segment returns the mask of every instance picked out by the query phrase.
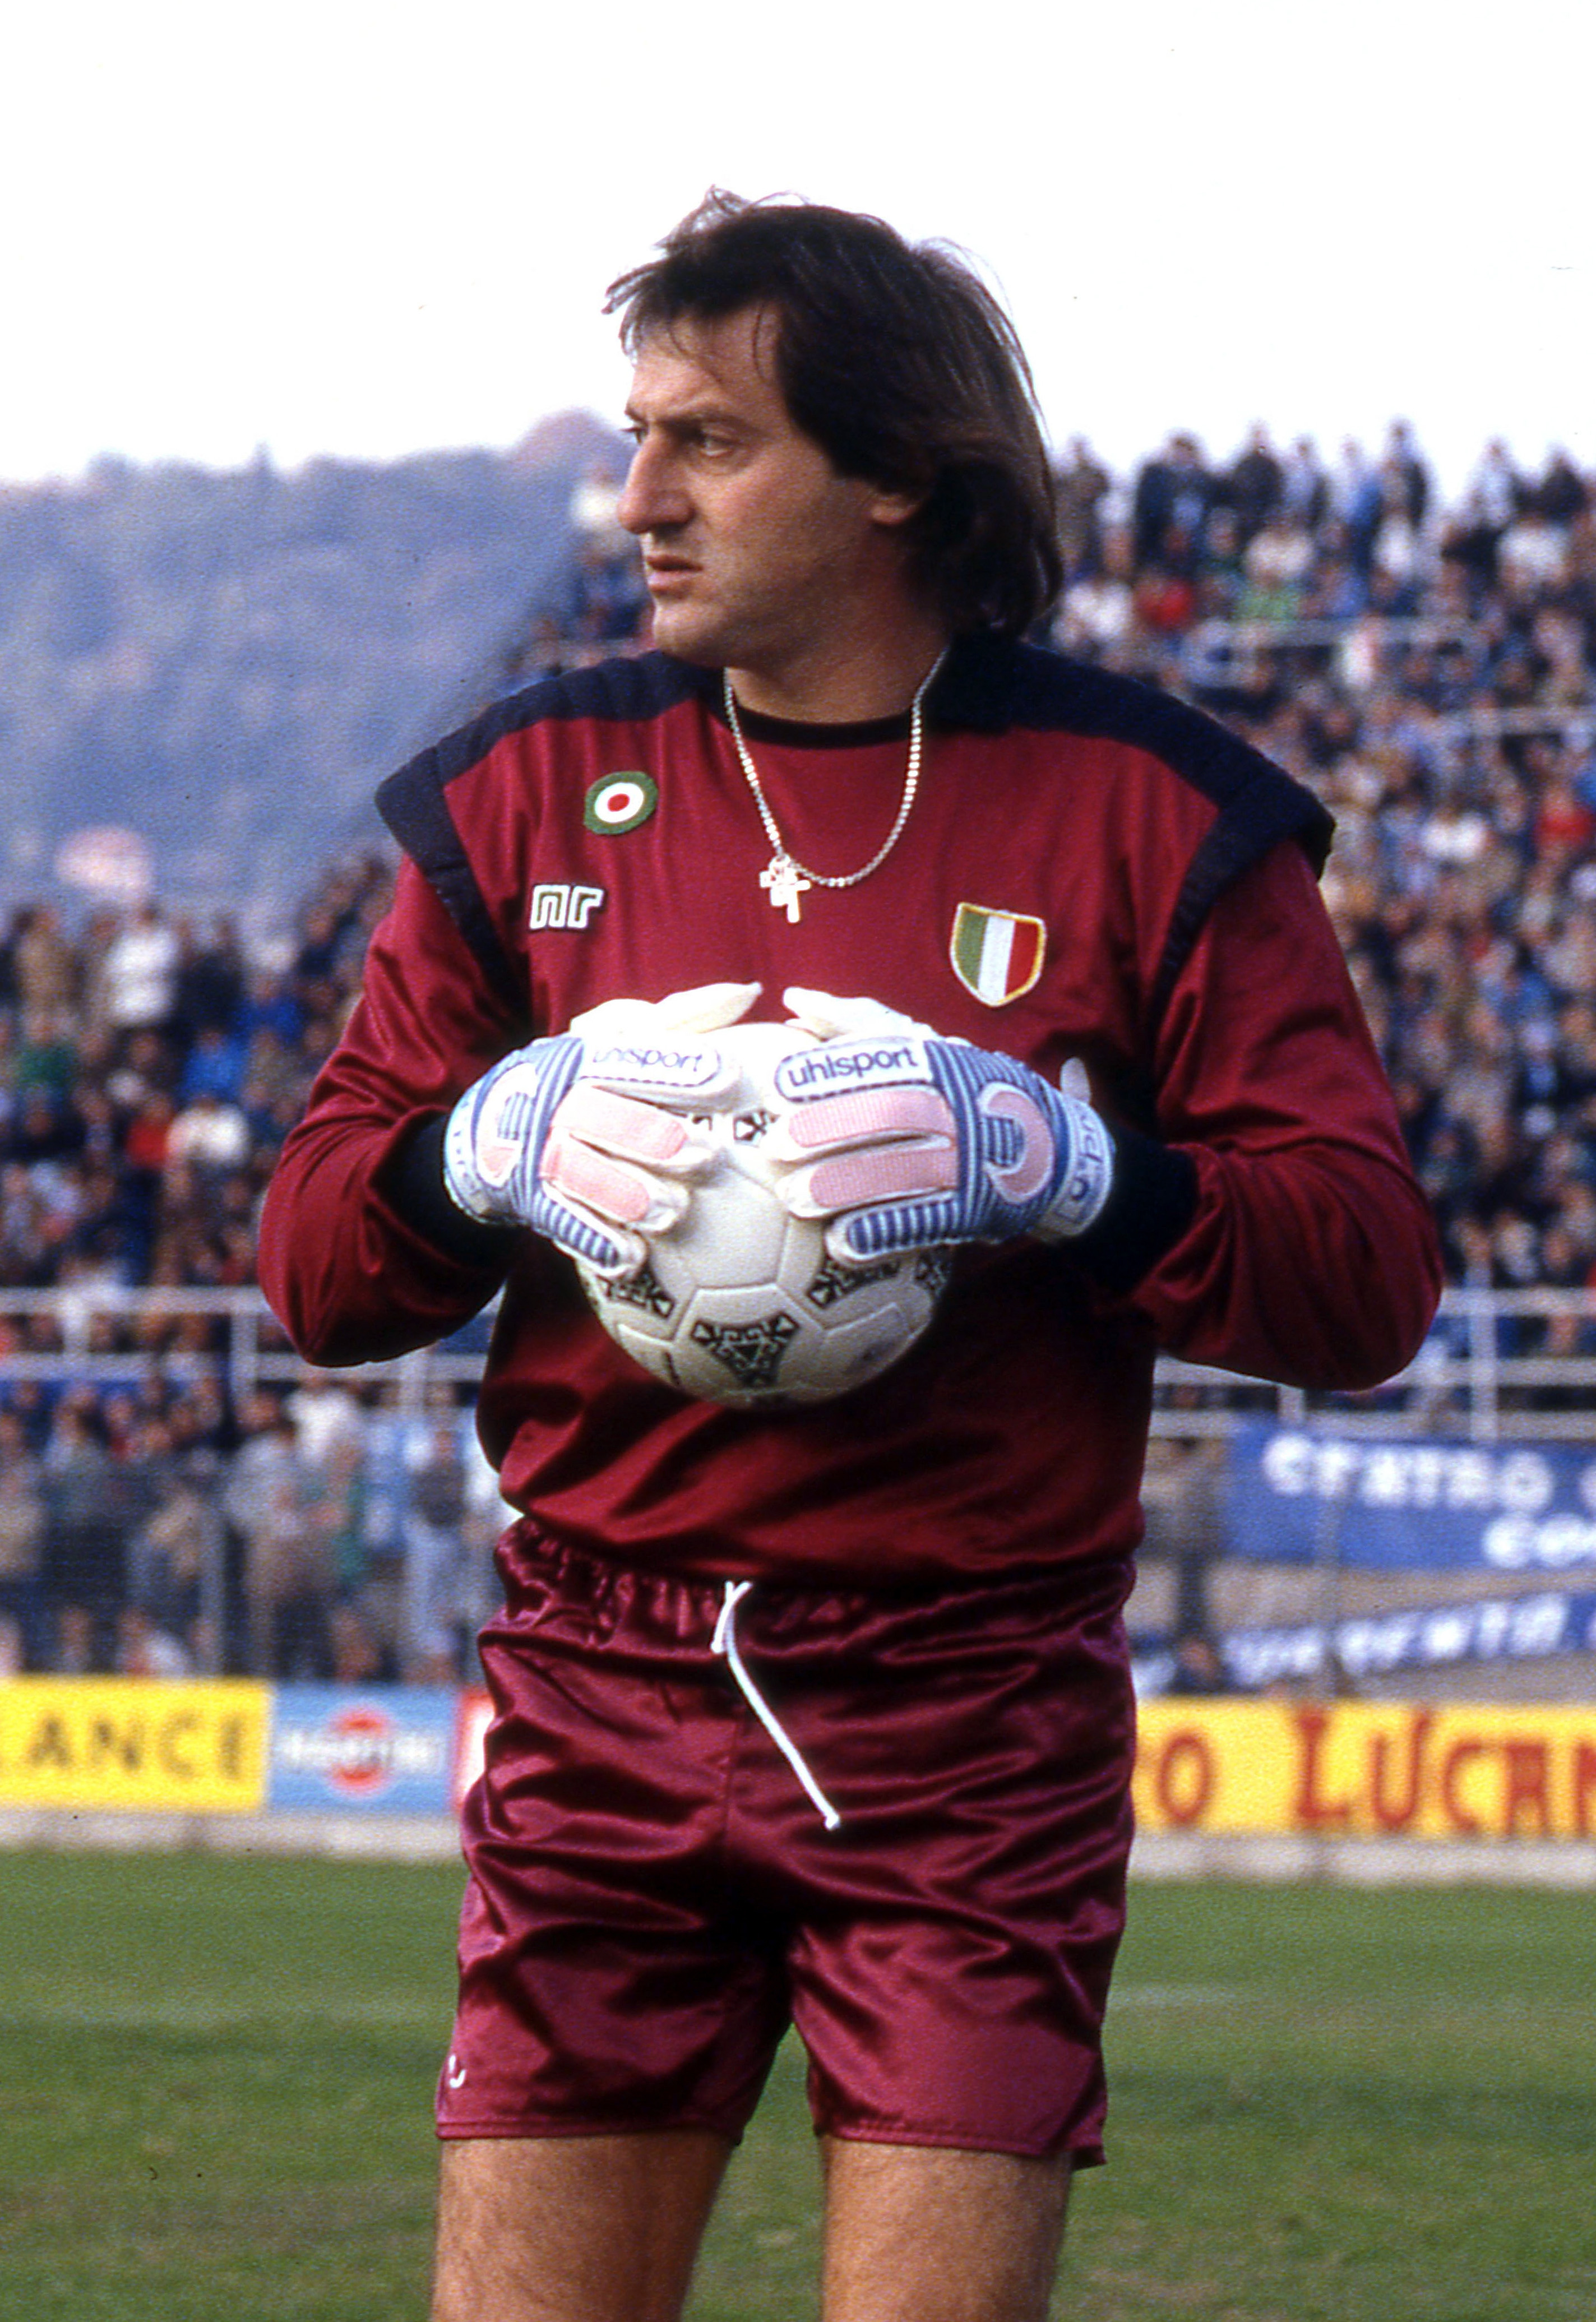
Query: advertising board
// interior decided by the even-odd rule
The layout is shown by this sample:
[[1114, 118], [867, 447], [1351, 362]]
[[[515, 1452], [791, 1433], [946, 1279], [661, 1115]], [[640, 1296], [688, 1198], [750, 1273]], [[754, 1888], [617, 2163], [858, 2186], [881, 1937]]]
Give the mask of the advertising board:
[[1573, 1580], [1596, 1566], [1596, 1459], [1586, 1448], [1559, 1444], [1481, 1444], [1442, 1439], [1383, 1440], [1249, 1422], [1228, 1439], [1227, 1551], [1240, 1559], [1271, 1563], [1333, 1561], [1350, 1568], [1385, 1570], [1468, 1570]]
[[170, 1683], [140, 1678], [18, 1677], [0, 1685], [0, 1805], [223, 1814], [255, 1811], [264, 1804], [266, 1742], [271, 1688], [253, 1680], [194, 1680]]
[[1141, 1705], [1135, 1792], [1139, 1825], [1149, 1830], [1443, 1840], [1589, 1840], [1596, 1836], [1596, 1707], [1538, 1709], [1473, 1705], [1432, 1707], [1343, 1701], [1163, 1699]]
[[327, 1686], [286, 1685], [274, 1689], [267, 1804], [274, 1810], [323, 1812], [334, 1807], [366, 1813], [444, 1815], [452, 1807], [460, 1696], [453, 1688], [387, 1687], [359, 1690]]
[[[1501, 1842], [1596, 1841], [1596, 1707], [1419, 1704], [1284, 1697], [1146, 1698], [1139, 1705], [1135, 1794], [1139, 1825], [1146, 1831]], [[14, 1678], [0, 1685], [0, 1807], [228, 1815], [262, 1811], [445, 1818], [455, 1813], [480, 1767], [490, 1703], [480, 1690], [268, 1687], [250, 1681]]]

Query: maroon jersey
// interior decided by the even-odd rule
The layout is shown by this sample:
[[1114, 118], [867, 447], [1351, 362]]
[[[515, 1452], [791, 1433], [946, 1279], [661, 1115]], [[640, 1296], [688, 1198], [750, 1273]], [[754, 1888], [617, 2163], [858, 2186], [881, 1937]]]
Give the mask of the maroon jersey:
[[[1156, 1351], [1277, 1380], [1352, 1389], [1385, 1378], [1417, 1350], [1439, 1292], [1436, 1240], [1315, 879], [1329, 824], [1312, 797], [1208, 718], [1157, 693], [1037, 650], [982, 639], [956, 645], [927, 699], [925, 767], [914, 809], [888, 859], [856, 886], [810, 890], [795, 923], [759, 884], [771, 850], [719, 709], [719, 677], [653, 654], [532, 688], [385, 784], [383, 810], [406, 849], [392, 910], [372, 937], [362, 998], [283, 1156], [261, 1222], [261, 1281], [305, 1356], [331, 1365], [387, 1357], [447, 1333], [504, 1286], [479, 1417], [506, 1497], [554, 1539], [658, 1570], [871, 1585], [990, 1577], [1133, 1549]], [[408, 1160], [463, 1089], [505, 1051], [606, 1000], [758, 978], [771, 1018], [788, 984], [862, 995], [1056, 1076], [1078, 1057], [1121, 1146], [1113, 1213], [1078, 1245], [1011, 1244], [964, 1252], [932, 1330], [882, 1378], [829, 1405], [752, 1414], [687, 1400], [637, 1370], [591, 1317], [568, 1261], [535, 1237], [464, 1230], [417, 1196]], [[819, 873], [854, 872], [890, 830], [904, 782], [907, 719], [836, 729], [743, 718], [763, 787], [791, 855]]]

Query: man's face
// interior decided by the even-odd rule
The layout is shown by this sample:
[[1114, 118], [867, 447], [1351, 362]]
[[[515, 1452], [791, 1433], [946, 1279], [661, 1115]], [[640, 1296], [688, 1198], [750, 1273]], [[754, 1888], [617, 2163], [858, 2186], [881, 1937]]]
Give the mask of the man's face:
[[900, 529], [913, 502], [835, 471], [825, 452], [793, 425], [774, 377], [775, 320], [768, 309], [750, 308], [718, 322], [684, 321], [645, 340], [637, 361], [626, 414], [637, 449], [618, 507], [620, 521], [641, 539], [658, 646], [689, 661], [789, 682], [807, 667], [822, 667], [904, 589]]

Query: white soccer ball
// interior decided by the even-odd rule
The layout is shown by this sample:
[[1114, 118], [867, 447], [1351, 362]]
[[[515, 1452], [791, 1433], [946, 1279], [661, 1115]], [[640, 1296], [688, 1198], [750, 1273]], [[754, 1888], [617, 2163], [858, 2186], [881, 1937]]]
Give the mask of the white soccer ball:
[[823, 1222], [790, 1217], [773, 1192], [780, 1167], [763, 1154], [765, 1139], [785, 1106], [773, 1083], [778, 1062], [815, 1039], [795, 1024], [739, 1024], [715, 1034], [716, 1043], [742, 1065], [742, 1081], [729, 1102], [700, 1122], [716, 1147], [708, 1172], [697, 1182], [682, 1223], [654, 1239], [649, 1262], [634, 1277], [612, 1283], [579, 1264], [584, 1288], [597, 1317], [615, 1341], [652, 1376], [696, 1398], [742, 1408], [769, 1408], [827, 1401], [873, 1379], [907, 1351], [930, 1324], [952, 1268], [944, 1249], [914, 1252], [857, 1267], [841, 1265], [825, 1250]]

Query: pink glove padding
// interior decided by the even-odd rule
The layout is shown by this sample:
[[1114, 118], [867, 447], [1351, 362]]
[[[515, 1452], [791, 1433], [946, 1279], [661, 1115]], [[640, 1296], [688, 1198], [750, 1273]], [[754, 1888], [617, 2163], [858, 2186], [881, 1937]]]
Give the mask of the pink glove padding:
[[[589, 1081], [575, 1083], [553, 1112], [539, 1169], [541, 1183], [553, 1194], [626, 1230], [615, 1236], [629, 1271], [635, 1271], [646, 1257], [645, 1239], [678, 1224], [690, 1202], [690, 1179], [703, 1170], [713, 1149], [682, 1113]], [[622, 998], [603, 1002], [574, 1018], [569, 1029], [600, 1052], [606, 1041], [634, 1042], [663, 1033], [707, 1036], [743, 1019], [762, 986], [722, 983], [685, 990], [652, 1003]]]
[[445, 1124], [442, 1162], [445, 1185], [458, 1207], [483, 1222], [527, 1225], [609, 1278], [634, 1275], [646, 1260], [649, 1234], [668, 1230], [687, 1210], [690, 1178], [707, 1163], [713, 1147], [692, 1120], [725, 1102], [738, 1082], [738, 1069], [715, 1047], [714, 1032], [739, 1019], [758, 994], [758, 985], [717, 984], [671, 995], [661, 1002], [609, 1001], [577, 1018], [566, 1034], [543, 1037], [499, 1061], [460, 1098]]
[[[782, 1202], [796, 1215], [818, 1218], [884, 1201], [951, 1190], [959, 1182], [956, 1130], [951, 1109], [938, 1091], [922, 1086], [853, 1090], [815, 1100], [793, 1110], [767, 1141], [767, 1151], [802, 1164], [784, 1178]], [[935, 1038], [932, 1028], [865, 996], [844, 997], [791, 986], [781, 995], [791, 1018], [822, 1040], [866, 1040], [874, 1035]]]
[[777, 1065], [775, 1086], [787, 1106], [766, 1152], [794, 1166], [783, 1172], [780, 1198], [795, 1215], [828, 1219], [827, 1247], [841, 1262], [862, 1265], [895, 1252], [965, 1241], [997, 1242], [1030, 1233], [1048, 1241], [1075, 1238], [1092, 1225], [1108, 1199], [1115, 1163], [1114, 1140], [1072, 1074], [1055, 1090], [1019, 1059], [939, 1035], [871, 1001], [795, 991], [785, 995], [798, 1019], [819, 1037], [819, 1046]]

